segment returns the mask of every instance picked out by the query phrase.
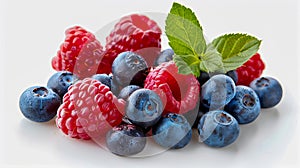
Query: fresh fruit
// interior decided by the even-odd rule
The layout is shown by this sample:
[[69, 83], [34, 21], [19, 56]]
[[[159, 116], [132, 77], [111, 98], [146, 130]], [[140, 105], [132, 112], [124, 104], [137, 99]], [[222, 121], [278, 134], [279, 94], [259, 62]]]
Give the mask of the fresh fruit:
[[265, 65], [261, 58], [260, 54], [258, 53], [254, 54], [249, 60], [236, 70], [238, 75], [238, 80], [237, 85], [244, 85], [249, 86], [250, 83], [255, 79], [261, 76], [262, 73], [265, 68]]
[[200, 86], [201, 86], [210, 79], [210, 74], [206, 72], [202, 71], [200, 71], [200, 75], [201, 76], [197, 77], [197, 79], [200, 84]]
[[163, 111], [163, 106], [162, 102], [160, 98], [155, 92], [148, 89], [139, 89], [132, 93], [129, 97], [127, 101], [126, 108], [126, 115], [131, 122], [143, 128], [151, 127], [152, 126], [157, 123], [160, 118]]
[[[199, 81], [200, 85], [201, 86], [213, 76], [215, 75], [222, 74], [222, 73], [213, 72], [215, 73], [209, 73], [202, 71], [200, 71], [200, 76], [196, 79]], [[231, 77], [235, 84], [237, 83], [238, 78], [236, 70], [232, 70], [227, 72], [224, 74], [228, 76]]]
[[51, 89], [59, 95], [61, 99], [62, 100], [65, 93], [67, 93], [69, 86], [70, 86], [78, 80], [78, 78], [70, 72], [66, 71], [59, 71], [61, 72], [57, 72], [50, 77], [47, 83], [47, 87]]
[[259, 116], [261, 108], [260, 107], [260, 102], [258, 97], [254, 90], [249, 87], [240, 85], [236, 87], [236, 93], [233, 99], [226, 105], [225, 110], [233, 116], [237, 120], [239, 124], [246, 124], [252, 122]]
[[162, 51], [158, 56], [154, 63], [154, 66], [157, 66], [164, 62], [168, 62], [172, 60], [173, 60], [174, 51], [171, 49], [166, 49]]
[[148, 71], [148, 67], [146, 61], [140, 56], [132, 52], [121, 52], [114, 61], [112, 65], [112, 72], [114, 81], [119, 85], [123, 87], [130, 85], [137, 85], [143, 87], [145, 78], [146, 78]]
[[179, 74], [178, 69], [174, 62], [172, 61], [163, 63], [159, 66], [152, 70], [148, 75], [145, 81], [145, 88], [155, 91], [161, 98], [164, 104], [166, 104], [164, 111], [165, 114], [169, 112], [182, 114], [194, 109], [196, 105], [199, 100], [199, 96], [200, 88], [199, 83], [195, 77], [192, 74], [188, 75]]
[[225, 76], [226, 75], [230, 77], [231, 77], [235, 84], [237, 84], [238, 78], [237, 71], [236, 70], [233, 70], [226, 72]]
[[139, 89], [140, 89], [142, 88], [136, 85], [130, 85], [125, 87], [120, 91], [120, 92], [118, 96], [119, 99], [122, 99], [126, 101], [133, 92]]
[[134, 125], [128, 124], [121, 124], [121, 125], [113, 127], [112, 130], [109, 131], [106, 136], [106, 140], [107, 148], [113, 153], [117, 155], [124, 156], [129, 156], [137, 154], [141, 152], [144, 148], [146, 144], [146, 138], [144, 134], [139, 128]]
[[240, 130], [237, 120], [231, 115], [228, 113], [224, 111], [217, 110], [215, 111], [210, 111], [202, 116], [199, 122], [198, 127], [198, 131], [201, 141], [202, 141], [207, 145], [213, 147], [223, 147], [227, 146], [231, 144], [238, 138]]
[[161, 146], [166, 148], [177, 149], [185, 147], [190, 141], [192, 137], [192, 132], [190, 124], [188, 122], [183, 115], [173, 113], [169, 113], [165, 115], [161, 118], [161, 119], [152, 129], [153, 138], [157, 144], [161, 145]]
[[111, 84], [112, 76], [110, 76], [106, 74], [96, 74], [92, 76], [92, 78], [97, 80], [103, 84], [107, 86], [111, 89]]
[[139, 54], [146, 60], [148, 65], [153, 65], [153, 63], [159, 53], [161, 49], [161, 36], [162, 32], [157, 23], [146, 16], [137, 14], [133, 14], [121, 18], [114, 27], [110, 34], [106, 39], [106, 49], [105, 54], [103, 60], [111, 65], [114, 60], [117, 56], [119, 54], [126, 51], [132, 51]]
[[258, 78], [251, 82], [250, 87], [255, 91], [259, 98], [260, 102], [262, 108], [268, 108], [276, 106], [280, 101], [282, 98], [282, 96], [283, 92], [282, 87], [278, 80], [275, 79], [271, 77], [260, 77], [262, 78]]
[[[100, 43], [91, 32], [88, 31], [79, 26], [75, 26], [66, 30], [65, 33], [66, 37], [63, 43], [61, 44], [60, 49], [57, 54], [52, 60], [52, 66], [54, 70], [61, 71], [67, 71], [71, 72], [80, 78], [89, 77], [97, 73], [108, 73], [111, 71], [109, 66], [102, 60], [103, 54], [103, 49]], [[98, 66], [101, 67], [98, 71]]]
[[49, 88], [41, 86], [34, 86], [25, 90], [21, 95], [19, 101], [19, 106], [22, 113], [26, 118], [32, 121], [39, 122], [45, 122], [49, 121], [55, 117], [56, 115], [57, 109], [59, 108], [61, 100], [58, 94], [57, 94]]
[[107, 86], [96, 80], [91, 78], [87, 78], [77, 82], [70, 87], [68, 91], [64, 97], [63, 102], [58, 111], [58, 116], [56, 120], [57, 125], [65, 134], [70, 136], [73, 138], [88, 139], [88, 136], [92, 138], [98, 138], [107, 133], [107, 131], [111, 129], [111, 127], [118, 125], [122, 122], [122, 117], [124, 112], [124, 108], [125, 102], [120, 99], [118, 100], [112, 93]]
[[[150, 136], [156, 143], [165, 148], [177, 149], [185, 147], [192, 139], [192, 128], [197, 128], [200, 140], [210, 147], [224, 147], [230, 145], [238, 138], [240, 129], [238, 124], [246, 124], [255, 120], [259, 115], [261, 107], [267, 108], [272, 107], [279, 103], [282, 98], [282, 87], [276, 79], [269, 77], [254, 79], [262, 75], [265, 65], [258, 53], [261, 41], [255, 37], [247, 34], [238, 33], [224, 34], [208, 42], [204, 36], [203, 29], [194, 12], [190, 9], [178, 3], [174, 2], [172, 7], [165, 21], [165, 33], [168, 39], [169, 49], [161, 50], [161, 31], [157, 24], [145, 15], [134, 14], [121, 18], [106, 39], [105, 52], [100, 43], [93, 34], [79, 26], [71, 27], [65, 31], [66, 37], [57, 54], [52, 60], [52, 67], [58, 72], [49, 79], [47, 87], [34, 87], [27, 90], [20, 96], [20, 108], [25, 117], [33, 121], [42, 122], [51, 120], [57, 112], [56, 125], [63, 133], [73, 138], [84, 139], [91, 139], [101, 146], [120, 156], [131, 156], [142, 152], [146, 146], [146, 136]], [[63, 96], [63, 103], [59, 105]], [[106, 147], [101, 145], [106, 142]], [[252, 88], [248, 87], [249, 83]]]
[[215, 110], [223, 108], [235, 95], [236, 91], [236, 87], [233, 80], [229, 77], [225, 75], [219, 74], [218, 75], [212, 76], [201, 88], [201, 105], [210, 110]]

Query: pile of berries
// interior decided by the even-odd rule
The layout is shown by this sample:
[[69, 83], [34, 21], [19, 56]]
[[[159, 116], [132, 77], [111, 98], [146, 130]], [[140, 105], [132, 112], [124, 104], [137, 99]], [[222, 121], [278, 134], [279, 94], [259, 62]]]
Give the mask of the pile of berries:
[[49, 80], [46, 87], [40, 86], [31, 87], [24, 91], [19, 100], [20, 108], [25, 117], [36, 122], [46, 122], [54, 118], [57, 126], [65, 135], [74, 138], [87, 140], [91, 139], [95, 141], [105, 139], [107, 148], [116, 155], [129, 156], [137, 154], [144, 150], [147, 141], [146, 137], [151, 136], [156, 143], [164, 148], [171, 149], [177, 149], [185, 147], [192, 140], [192, 128], [197, 129], [201, 141], [205, 144], [212, 147], [223, 147], [231, 144], [237, 139], [240, 131], [239, 124], [247, 124], [254, 121], [259, 115], [262, 108], [268, 108], [273, 107], [279, 103], [282, 97], [282, 88], [279, 82], [271, 77], [260, 77], [265, 67], [264, 63], [258, 53], [254, 55], [242, 66], [225, 74], [221, 74], [202, 72], [198, 78], [191, 74], [189, 75], [179, 74], [177, 66], [173, 61], [174, 50], [170, 49], [161, 50], [161, 30], [155, 21], [143, 15], [134, 14], [122, 18], [116, 25], [106, 40], [107, 44], [104, 49], [92, 33], [79, 26], [72, 27], [66, 30], [66, 38], [52, 61], [52, 66], [57, 72]]

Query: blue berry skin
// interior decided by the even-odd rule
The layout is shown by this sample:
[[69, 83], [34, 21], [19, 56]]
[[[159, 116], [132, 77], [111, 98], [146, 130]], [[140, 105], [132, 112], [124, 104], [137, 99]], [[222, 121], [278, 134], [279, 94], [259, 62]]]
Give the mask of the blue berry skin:
[[107, 148], [114, 154], [121, 156], [129, 156], [137, 154], [141, 152], [144, 148], [146, 144], [146, 139], [145, 135], [139, 128], [134, 125], [130, 124], [122, 124], [120, 125], [115, 127], [106, 134], [106, 140]]
[[70, 72], [66, 71], [59, 71], [61, 72], [57, 72], [50, 77], [47, 83], [47, 87], [51, 89], [58, 94], [61, 98], [62, 99], [65, 94], [66, 93], [67, 93], [69, 86], [70, 86], [75, 83], [78, 79], [77, 77]]
[[[209, 77], [219, 74], [223, 74], [221, 73], [217, 73], [219, 72], [213, 73], [209, 73], [202, 71], [200, 71], [200, 76], [197, 78], [200, 84], [201, 87], [206, 81], [207, 81], [211, 78]], [[226, 73], [225, 75], [229, 76], [233, 80], [236, 85], [238, 78], [238, 76], [236, 70], [232, 70], [227, 72]]]
[[228, 113], [224, 111], [218, 110], [214, 110], [216, 111], [211, 111], [203, 115], [200, 120], [198, 126], [198, 131], [200, 139], [205, 144], [211, 147], [216, 147], [218, 148], [227, 146], [231, 144], [238, 138], [240, 130], [239, 125], [237, 121], [233, 116]]
[[199, 80], [200, 86], [201, 86], [210, 79], [210, 77], [209, 73], [202, 71], [200, 71], [200, 75], [201, 76], [197, 77], [198, 82]]
[[212, 76], [207, 82], [205, 82], [203, 86], [202, 84], [201, 91], [201, 98], [200, 96], [201, 102], [201, 106], [208, 109], [212, 110], [216, 110], [224, 107], [234, 96], [236, 92], [236, 87], [233, 80], [229, 77], [225, 75], [221, 74], [220, 74]]
[[259, 98], [258, 97], [254, 90], [249, 87], [240, 85], [236, 87], [236, 93], [234, 98], [226, 105], [225, 110], [235, 117], [239, 124], [247, 124], [254, 121], [259, 115], [261, 110]]
[[173, 60], [174, 52], [172, 49], [166, 49], [162, 51], [158, 56], [154, 63], [154, 66], [158, 66], [163, 63], [165, 62], [169, 62], [169, 61]]
[[162, 102], [160, 98], [154, 91], [147, 89], [139, 89], [132, 93], [129, 97], [127, 101], [126, 108], [126, 115], [130, 121], [134, 124], [139, 126], [143, 128], [147, 128], [152, 126], [158, 122], [161, 117], [161, 115], [163, 111], [163, 106]]
[[135, 91], [139, 89], [140, 89], [142, 88], [136, 85], [130, 85], [125, 87], [120, 91], [120, 92], [118, 96], [119, 99], [127, 100], [131, 94]]
[[143, 87], [144, 83], [144, 79], [145, 80], [149, 70], [148, 66], [145, 60], [140, 56], [132, 52], [121, 52], [116, 58], [113, 62], [112, 67], [112, 72], [115, 83], [123, 87], [130, 85], [137, 85]]
[[21, 95], [19, 101], [19, 106], [22, 113], [26, 118], [32, 121], [37, 122], [45, 122], [49, 121], [55, 117], [57, 113], [57, 109], [59, 108], [61, 101], [61, 100], [58, 94], [57, 94], [49, 88], [44, 87], [40, 86], [34, 86], [25, 90]]
[[273, 107], [279, 103], [282, 98], [283, 92], [282, 87], [278, 80], [275, 79], [271, 77], [262, 77], [256, 79], [250, 83], [250, 87], [256, 92], [259, 98], [260, 102], [262, 108], [269, 108]]
[[169, 114], [164, 115], [158, 123], [154, 126], [153, 125], [152, 131], [153, 137], [156, 143], [165, 148], [178, 149], [185, 147], [191, 140], [192, 136], [192, 130], [190, 125], [184, 116], [179, 114], [171, 113], [167, 113]]
[[232, 78], [235, 84], [236, 84], [238, 80], [238, 76], [236, 70], [233, 70], [226, 72], [225, 76], [226, 75]]
[[101, 82], [103, 84], [107, 86], [111, 89], [111, 86], [112, 76], [110, 76], [106, 74], [96, 74], [92, 76], [92, 78], [97, 80]]

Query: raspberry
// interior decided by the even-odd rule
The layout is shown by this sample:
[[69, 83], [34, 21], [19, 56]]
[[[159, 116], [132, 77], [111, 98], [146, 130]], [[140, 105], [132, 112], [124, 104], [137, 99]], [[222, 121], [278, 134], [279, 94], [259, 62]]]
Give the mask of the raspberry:
[[265, 68], [265, 65], [261, 58], [259, 53], [257, 53], [253, 55], [249, 60], [236, 70], [238, 75], [238, 80], [237, 85], [242, 85], [249, 86], [250, 83], [255, 79], [261, 76], [262, 73]]
[[58, 111], [56, 122], [57, 126], [61, 129], [63, 133], [73, 138], [84, 139], [96, 138], [103, 137], [106, 133], [108, 131], [113, 127], [119, 125], [122, 121], [125, 105], [125, 101], [120, 99], [118, 100], [112, 93], [107, 86], [94, 79], [88, 78], [78, 81], [77, 83], [71, 86], [68, 91], [64, 97], [63, 102]]
[[75, 26], [66, 30], [65, 33], [66, 37], [63, 43], [61, 44], [60, 49], [57, 54], [52, 60], [52, 66], [54, 70], [61, 71], [67, 71], [71, 72], [81, 78], [93, 76], [91, 75], [102, 72], [106, 70], [99, 69], [97, 73], [98, 67], [103, 56], [103, 48], [100, 43], [95, 37], [94, 35], [86, 30], [79, 26]]
[[133, 15], [126, 16], [120, 19], [120, 20], [114, 27], [114, 28], [110, 34], [106, 39], [106, 50], [102, 61], [110, 65], [111, 65], [119, 53], [126, 51], [130, 51], [135, 52], [143, 57], [147, 61], [148, 65], [153, 65], [154, 62], [160, 51], [161, 47], [161, 30], [155, 21], [152, 20], [146, 16], [135, 14], [131, 14]]
[[199, 83], [196, 78], [192, 75], [184, 75], [178, 73], [178, 69], [173, 61], [163, 63], [150, 72], [147, 77], [145, 81], [145, 88], [153, 90], [160, 96], [162, 100], [165, 105], [164, 114], [168, 112], [177, 113], [183, 114], [195, 108], [196, 105], [199, 100], [200, 87]]

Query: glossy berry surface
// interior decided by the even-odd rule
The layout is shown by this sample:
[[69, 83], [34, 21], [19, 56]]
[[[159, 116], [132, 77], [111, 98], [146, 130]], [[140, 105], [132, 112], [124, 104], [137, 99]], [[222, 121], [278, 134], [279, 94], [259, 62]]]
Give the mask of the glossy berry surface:
[[124, 111], [125, 103], [124, 101], [116, 98], [112, 93], [107, 86], [94, 79], [88, 78], [80, 80], [70, 87], [68, 91], [64, 96], [63, 103], [60, 107], [57, 114], [56, 123], [59, 129], [64, 133], [69, 136], [73, 138], [84, 139], [97, 138], [102, 136], [106, 134], [111, 128], [111, 127], [119, 125], [122, 121]]
[[250, 86], [257, 94], [259, 98], [260, 102], [262, 108], [268, 108], [276, 106], [280, 101], [282, 99], [283, 93], [282, 87], [278, 80], [274, 78], [270, 77], [262, 77], [254, 80], [250, 85]]
[[238, 80], [237, 85], [242, 85], [249, 86], [250, 83], [255, 79], [261, 76], [262, 73], [265, 68], [265, 65], [261, 58], [260, 54], [258, 53], [254, 54], [249, 60], [240, 67], [236, 69], [238, 77]]
[[155, 91], [161, 98], [165, 105], [165, 109], [164, 114], [169, 113], [167, 112], [178, 113], [183, 114], [195, 108], [199, 100], [199, 96], [200, 88], [199, 83], [196, 78], [192, 75], [184, 75], [178, 73], [178, 69], [174, 62], [171, 61], [163, 63], [151, 71], [148, 75], [145, 81], [145, 88]]
[[92, 76], [92, 78], [97, 80], [103, 84], [107, 86], [111, 89], [111, 84], [112, 76], [110, 76], [106, 74], [96, 74]]
[[112, 67], [112, 72], [114, 81], [119, 85], [124, 87], [130, 85], [137, 85], [143, 87], [144, 81], [147, 75], [148, 69], [148, 67], [146, 61], [140, 56], [132, 52], [122, 52], [124, 53], [120, 53], [114, 61]]
[[[80, 78], [90, 77], [94, 74], [99, 73], [108, 73], [111, 71], [110, 68], [102, 58], [103, 56], [103, 48], [100, 43], [92, 33], [79, 26], [75, 26], [70, 28], [65, 31], [65, 39], [56, 55], [52, 60], [52, 66], [54, 70], [61, 71], [67, 71], [71, 72]], [[102, 68], [98, 70], [98, 67]]]
[[140, 89], [142, 88], [136, 85], [129, 85], [125, 87], [120, 91], [120, 92], [118, 96], [118, 98], [125, 100], [127, 100], [131, 94], [135, 91], [139, 89]]
[[224, 74], [228, 76], [231, 77], [235, 84], [237, 84], [238, 79], [238, 75], [236, 70], [232, 70], [225, 73], [227, 74]]
[[224, 107], [235, 95], [236, 91], [236, 87], [233, 80], [229, 77], [226, 75], [219, 74], [211, 77], [201, 88], [201, 105], [208, 109], [213, 110], [219, 109]]
[[134, 125], [128, 124], [121, 124], [121, 125], [113, 127], [106, 135], [106, 140], [107, 148], [113, 153], [117, 155], [124, 156], [129, 156], [137, 154], [141, 152], [144, 148], [146, 144], [146, 138], [143, 132]]
[[162, 102], [160, 98], [155, 92], [148, 89], [139, 89], [132, 93], [129, 97], [126, 106], [126, 115], [131, 122], [143, 128], [146, 128], [152, 126], [157, 123], [160, 118], [163, 111], [163, 106]]
[[61, 98], [62, 99], [65, 93], [67, 93], [69, 87], [73, 84], [78, 80], [78, 78], [70, 72], [64, 71], [59, 71], [61, 72], [57, 72], [50, 77], [47, 83], [47, 87], [51, 89], [58, 94]]
[[252, 122], [259, 116], [261, 108], [260, 107], [260, 102], [258, 97], [254, 90], [249, 87], [240, 85], [236, 87], [236, 93], [233, 99], [226, 105], [225, 110], [235, 117], [239, 124], [246, 124]]
[[55, 117], [58, 109], [60, 105], [61, 100], [58, 94], [57, 94], [49, 88], [40, 86], [34, 86], [25, 90], [21, 95], [19, 101], [19, 106], [22, 113], [26, 118], [32, 121], [37, 122], [45, 122], [49, 121]]
[[111, 65], [118, 54], [127, 51], [131, 51], [139, 54], [146, 60], [148, 65], [152, 66], [155, 60], [161, 49], [161, 36], [162, 32], [157, 23], [148, 17], [144, 15], [136, 14], [126, 16], [122, 17], [115, 25], [109, 36], [106, 39], [106, 50], [103, 58], [104, 62], [108, 62]]
[[168, 62], [173, 60], [174, 51], [171, 49], [166, 49], [162, 51], [158, 56], [154, 63], [154, 66], [157, 66], [164, 62]]
[[191, 140], [192, 136], [192, 132], [190, 124], [188, 122], [183, 115], [173, 113], [169, 113], [164, 116], [161, 119], [152, 129], [153, 138], [157, 144], [161, 145], [161, 146], [166, 148], [177, 149], [185, 147]]
[[206, 72], [202, 71], [200, 71], [200, 75], [201, 76], [197, 77], [198, 82], [199, 80], [200, 86], [201, 86], [210, 79], [210, 74]]
[[215, 111], [211, 111], [203, 115], [200, 120], [198, 126], [198, 131], [201, 141], [205, 144], [212, 147], [223, 147], [227, 146], [231, 144], [238, 138], [240, 130], [237, 120], [231, 115], [228, 113], [224, 111], [217, 110]]

